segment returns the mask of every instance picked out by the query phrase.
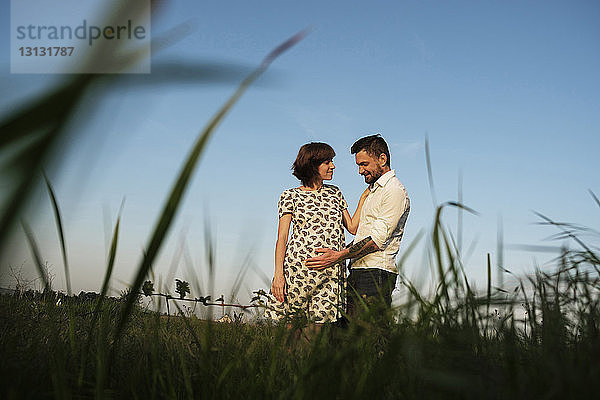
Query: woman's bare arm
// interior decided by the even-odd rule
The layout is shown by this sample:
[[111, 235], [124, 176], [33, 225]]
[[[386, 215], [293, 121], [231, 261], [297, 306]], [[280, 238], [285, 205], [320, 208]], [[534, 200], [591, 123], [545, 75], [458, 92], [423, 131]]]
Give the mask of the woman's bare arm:
[[352, 217], [350, 217], [349, 213], [346, 208], [343, 213], [343, 223], [347, 230], [352, 234], [356, 234], [360, 220], [360, 216], [363, 204], [365, 200], [370, 192], [370, 188], [368, 186], [365, 191], [361, 195], [357, 208]]
[[271, 289], [272, 293], [278, 301], [283, 302], [287, 291], [284, 274], [284, 261], [288, 237], [292, 218], [292, 214], [286, 213], [279, 220], [277, 239], [275, 250], [275, 271]]

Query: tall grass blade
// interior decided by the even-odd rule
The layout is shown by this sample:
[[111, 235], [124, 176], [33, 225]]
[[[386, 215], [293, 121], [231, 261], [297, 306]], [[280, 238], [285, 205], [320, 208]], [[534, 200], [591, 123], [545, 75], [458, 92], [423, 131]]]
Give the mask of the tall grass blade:
[[593, 191], [590, 189], [588, 190], [591, 195], [598, 206], [600, 207], [600, 201]]
[[491, 257], [490, 253], [487, 253], [487, 304], [488, 308], [489, 308], [491, 297]]
[[38, 246], [33, 233], [25, 221], [22, 221], [22, 227], [26, 235], [34, 261], [37, 270], [44, 285], [45, 291], [50, 291], [51, 287], [48, 274], [48, 271], [44, 270], [41, 257]]
[[249, 253], [244, 260], [242, 266], [239, 270], [233, 283], [230, 295], [230, 300], [232, 303], [238, 294], [247, 272], [250, 268], [251, 264], [251, 257]]
[[448, 300], [449, 300], [447, 285], [443, 263], [443, 254], [441, 246], [440, 240], [442, 233], [441, 213], [443, 212], [444, 204], [437, 207], [432, 235], [432, 251], [434, 252], [433, 256], [435, 257], [436, 263], [439, 282], [438, 285], [441, 290], [441, 295]]
[[561, 234], [565, 237], [569, 237], [582, 247], [595, 265], [600, 264], [600, 258], [592, 251], [590, 247], [583, 242], [575, 233], [573, 233], [574, 229], [565, 229], [573, 226], [569, 224], [560, 223], [556, 222], [542, 214], [534, 211], [537, 216], [546, 221], [547, 224], [555, 226], [561, 230]]
[[198, 293], [203, 294], [205, 293], [205, 288], [203, 284], [202, 285], [201, 273], [195, 268], [194, 263], [190, 254], [190, 251], [188, 246], [184, 244], [183, 255], [184, 263], [190, 280], [192, 280], [193, 287], [195, 288]]
[[436, 195], [435, 190], [433, 178], [433, 174], [430, 154], [430, 150], [428, 137], [426, 135], [425, 142], [425, 147], [426, 163], [428, 176], [428, 180], [431, 194], [434, 207], [436, 207], [437, 203]]
[[204, 245], [207, 257], [208, 275], [208, 287], [209, 293], [213, 292], [214, 285], [215, 271], [215, 263], [216, 251], [214, 237], [212, 233], [210, 228], [210, 224], [206, 216], [204, 224], [204, 239], [205, 245]]
[[186, 246], [186, 231], [185, 229], [180, 232], [180, 239], [174, 254], [169, 268], [166, 277], [167, 282], [173, 282], [175, 278], [175, 275], [179, 267], [180, 262], [183, 255], [184, 250]]
[[503, 220], [501, 214], [498, 217], [497, 243], [497, 272], [498, 270], [497, 286], [502, 289], [504, 285], [504, 277], [503, 273], [504, 267], [504, 241], [503, 224]]
[[[97, 322], [101, 315], [102, 310], [102, 306], [107, 293], [114, 266], [114, 262], [116, 258], [117, 246], [119, 234], [120, 220], [125, 200], [123, 199], [117, 218], [113, 234], [109, 252], [106, 271], [100, 294], [94, 307], [92, 319], [88, 334], [88, 339], [85, 347], [86, 351], [82, 352], [81, 366], [82, 364], [81, 373], [84, 371], [84, 367], [87, 363], [88, 352], [91, 344], [92, 339], [95, 335]], [[103, 369], [110, 367], [108, 363], [104, 364], [99, 362], [97, 374], [98, 374], [98, 386], [100, 391], [102, 389], [104, 376], [106, 375], [107, 371]], [[79, 375], [79, 382], [83, 380], [83, 375]]]
[[487, 286], [486, 307], [485, 330], [485, 334], [487, 334], [488, 330], [489, 323], [490, 317], [489, 319], [489, 314], [491, 299], [491, 288], [492, 290], [491, 282], [492, 278], [491, 277], [491, 257], [490, 253], [487, 253]]
[[453, 272], [455, 284], [458, 285], [458, 272], [455, 264], [456, 258], [452, 252], [452, 246], [450, 246], [448, 239], [443, 227], [442, 220], [442, 212], [444, 208], [450, 206], [459, 208], [475, 215], [479, 215], [476, 211], [460, 203], [450, 201], [444, 203], [437, 207], [432, 234], [431, 236], [433, 256], [435, 257], [439, 279], [438, 287], [441, 291], [440, 293], [446, 300], [448, 303], [450, 299], [448, 288], [448, 283], [446, 279], [446, 272], [444, 268], [444, 263], [442, 243], [445, 247], [445, 252], [449, 262], [450, 262], [449, 272]]
[[52, 186], [49, 180], [44, 173], [44, 178], [49, 195], [51, 199], [53, 209], [58, 233], [60, 242], [64, 268], [65, 272], [65, 277], [67, 288], [67, 292], [69, 296], [72, 294], [71, 285], [70, 275], [67, 252], [66, 249], [66, 243], [60, 209]]
[[96, 309], [96, 313], [97, 313], [103, 298], [107, 295], [108, 289], [113, 270], [116, 257], [117, 248], [119, 233], [121, 215], [124, 205], [124, 199], [123, 199], [117, 218], [115, 226], [112, 237], [110, 248], [105, 276], [103, 282], [99, 299]]
[[[463, 208], [458, 208], [457, 213], [457, 249], [459, 254], [462, 254], [462, 245], [463, 223]], [[458, 184], [458, 203], [463, 205], [463, 178], [462, 171], [463, 170], [459, 171]]]

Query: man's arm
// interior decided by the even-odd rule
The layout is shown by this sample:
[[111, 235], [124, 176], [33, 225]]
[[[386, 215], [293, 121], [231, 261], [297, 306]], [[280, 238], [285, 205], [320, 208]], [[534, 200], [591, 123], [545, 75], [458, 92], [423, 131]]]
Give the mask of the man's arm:
[[307, 259], [306, 262], [306, 266], [310, 269], [322, 269], [349, 258], [359, 258], [376, 251], [380, 250], [370, 236], [340, 251], [336, 251], [326, 248], [322, 248], [316, 249], [316, 252], [321, 254], [321, 255]]
[[375, 243], [370, 236], [354, 244], [346, 249], [348, 253], [339, 261], [349, 258], [360, 258], [370, 253], [380, 250], [380, 249]]

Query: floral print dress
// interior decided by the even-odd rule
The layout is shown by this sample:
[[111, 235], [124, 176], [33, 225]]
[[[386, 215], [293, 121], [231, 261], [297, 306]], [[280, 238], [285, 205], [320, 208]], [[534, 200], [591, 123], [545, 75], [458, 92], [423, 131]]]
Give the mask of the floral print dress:
[[345, 305], [345, 261], [321, 270], [309, 270], [304, 263], [306, 259], [318, 255], [315, 250], [319, 248], [327, 248], [338, 250], [343, 249], [345, 239], [342, 220], [342, 213], [347, 208], [347, 204], [339, 188], [332, 185], [324, 185], [320, 190], [306, 191], [296, 188], [285, 190], [280, 197], [278, 205], [279, 218], [288, 213], [292, 214], [293, 233], [287, 244], [284, 261], [284, 270], [287, 292], [285, 302], [279, 302], [270, 295], [265, 313], [266, 317], [277, 320], [284, 316], [300, 312], [304, 314], [310, 321], [320, 323], [337, 321], [341, 316]]

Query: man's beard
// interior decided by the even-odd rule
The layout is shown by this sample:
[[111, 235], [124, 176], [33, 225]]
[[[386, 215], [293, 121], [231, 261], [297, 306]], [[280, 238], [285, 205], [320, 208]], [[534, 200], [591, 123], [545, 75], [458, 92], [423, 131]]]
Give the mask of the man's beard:
[[372, 172], [369, 172], [369, 175], [365, 176], [365, 182], [370, 185], [376, 182], [383, 174], [383, 170], [381, 167], [377, 166], [377, 170]]

